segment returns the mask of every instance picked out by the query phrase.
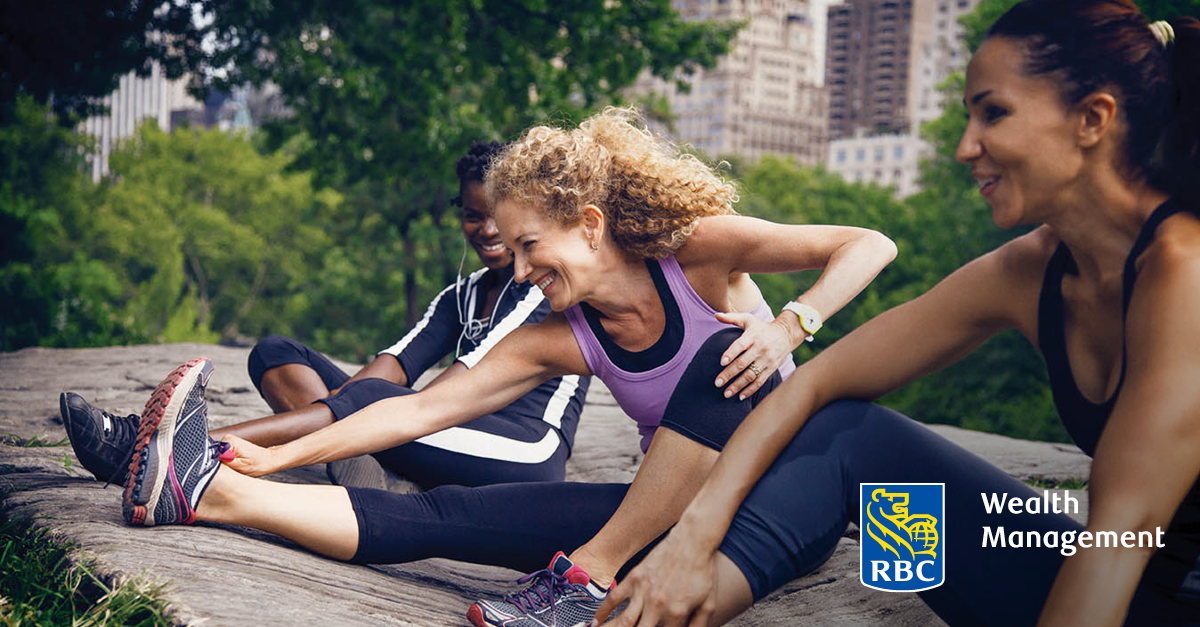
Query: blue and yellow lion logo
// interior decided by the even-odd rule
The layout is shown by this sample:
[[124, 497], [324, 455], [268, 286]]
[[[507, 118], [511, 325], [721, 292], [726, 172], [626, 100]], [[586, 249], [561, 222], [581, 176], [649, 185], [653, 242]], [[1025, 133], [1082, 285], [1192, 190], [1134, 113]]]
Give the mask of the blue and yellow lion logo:
[[918, 555], [927, 555], [936, 560], [939, 541], [937, 529], [937, 517], [925, 514], [909, 515], [908, 510], [910, 497], [909, 493], [891, 492], [881, 488], [874, 490], [867, 505], [867, 522], [865, 532], [882, 546], [884, 550], [894, 553], [898, 559], [916, 560]]

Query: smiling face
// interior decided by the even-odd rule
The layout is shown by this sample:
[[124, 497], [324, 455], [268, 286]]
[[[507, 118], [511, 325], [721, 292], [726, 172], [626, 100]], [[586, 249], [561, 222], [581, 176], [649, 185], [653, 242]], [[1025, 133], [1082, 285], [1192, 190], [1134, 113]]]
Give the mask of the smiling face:
[[1022, 68], [1024, 49], [1020, 43], [1003, 37], [992, 37], [985, 41], [971, 61], [967, 71], [965, 99], [969, 114], [968, 124], [956, 150], [956, 159], [971, 166], [973, 177], [980, 186], [980, 191], [992, 208], [994, 222], [1002, 227], [1041, 222], [1053, 212], [1056, 202], [1078, 177], [1084, 162], [1084, 153], [1077, 140], [1081, 116], [1063, 106], [1058, 89], [1049, 77], [1026, 75]]
[[475, 250], [481, 261], [488, 269], [497, 270], [507, 267], [512, 263], [512, 256], [500, 237], [492, 209], [488, 204], [483, 183], [476, 181], [467, 181], [460, 184], [463, 211], [462, 218], [462, 231], [465, 238]]
[[512, 201], [500, 201], [496, 208], [496, 220], [505, 244], [512, 250], [515, 279], [520, 282], [530, 281], [542, 290], [543, 294], [550, 302], [552, 310], [559, 312], [585, 299], [590, 285], [589, 277], [597, 266], [597, 257], [592, 249], [589, 234], [594, 234], [594, 229], [589, 229], [585, 220], [574, 226], [564, 227], [535, 209]]

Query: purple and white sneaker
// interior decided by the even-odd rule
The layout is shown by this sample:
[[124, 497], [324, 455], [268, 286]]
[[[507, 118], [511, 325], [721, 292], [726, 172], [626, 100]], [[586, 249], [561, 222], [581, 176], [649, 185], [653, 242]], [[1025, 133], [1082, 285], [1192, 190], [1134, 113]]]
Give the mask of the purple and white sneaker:
[[467, 616], [474, 627], [586, 627], [593, 619], [596, 612], [607, 596], [608, 591], [591, 582], [589, 575], [559, 551], [552, 560], [548, 568], [520, 578], [517, 583], [533, 583], [515, 595], [506, 597], [501, 601], [478, 601], [469, 608]]
[[127, 523], [149, 526], [165, 524], [191, 524], [195, 519], [195, 507], [220, 466], [220, 459], [230, 449], [226, 443], [214, 441], [208, 436], [207, 411], [204, 391], [213, 369], [210, 360], [198, 357], [176, 368], [158, 385], [143, 411], [129, 467], [124, 496], [123, 513]]

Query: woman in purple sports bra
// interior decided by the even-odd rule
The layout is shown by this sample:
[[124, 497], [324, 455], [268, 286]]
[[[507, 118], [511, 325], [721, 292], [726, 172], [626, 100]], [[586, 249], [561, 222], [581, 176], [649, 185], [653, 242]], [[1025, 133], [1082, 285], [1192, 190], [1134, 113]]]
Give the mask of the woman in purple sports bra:
[[[513, 251], [515, 279], [534, 283], [548, 299], [555, 314], [511, 333], [486, 351], [478, 351], [451, 385], [436, 385], [414, 395], [383, 399], [326, 428], [278, 447], [263, 448], [228, 437], [237, 457], [194, 476], [177, 480], [172, 468], [188, 462], [207, 468], [204, 460], [180, 459], [199, 447], [171, 447], [186, 436], [171, 414], [192, 403], [205, 378], [173, 374], [174, 397], [183, 392], [189, 403], [166, 403], [163, 419], [144, 422], [134, 458], [153, 471], [132, 473], [125, 502], [130, 520], [145, 523], [147, 511], [181, 511], [180, 522], [195, 519], [243, 524], [283, 535], [325, 556], [368, 563], [392, 563], [438, 556], [532, 570], [554, 557], [551, 567], [533, 576], [529, 589], [505, 600], [473, 604], [468, 616], [475, 625], [507, 624], [535, 615], [542, 624], [576, 625], [589, 619], [621, 568], [672, 526], [703, 481], [729, 435], [759, 400], [793, 370], [790, 353], [830, 316], [854, 298], [897, 253], [893, 243], [879, 232], [845, 226], [783, 225], [735, 215], [736, 186], [637, 125], [634, 111], [612, 108], [571, 130], [532, 127], [497, 157], [486, 176], [490, 200], [505, 244]], [[632, 485], [574, 483], [511, 484], [469, 489], [449, 486], [414, 495], [333, 486], [292, 486], [250, 478], [306, 464], [320, 463], [383, 450], [496, 411], [546, 380], [568, 374], [597, 375], [636, 422], [647, 454]], [[748, 274], [825, 269], [819, 281], [776, 317]], [[215, 444], [193, 455], [213, 457], [224, 447]], [[159, 490], [168, 481], [182, 490]], [[174, 519], [149, 516], [156, 525]], [[176, 464], [154, 463], [154, 455]]]

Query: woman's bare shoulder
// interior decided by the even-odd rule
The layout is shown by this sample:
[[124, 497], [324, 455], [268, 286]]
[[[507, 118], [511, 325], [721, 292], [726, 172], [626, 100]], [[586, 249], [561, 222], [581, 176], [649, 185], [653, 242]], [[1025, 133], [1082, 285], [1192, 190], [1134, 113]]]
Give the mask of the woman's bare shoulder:
[[743, 222], [749, 219], [742, 216], [732, 215], [706, 216], [698, 219], [685, 242], [675, 252], [675, 256], [681, 265], [704, 264], [717, 260], [724, 256], [726, 246], [731, 244], [731, 236], [736, 234], [740, 226], [744, 226]]
[[[1138, 279], [1134, 293], [1135, 300], [1140, 292], [1152, 292], [1160, 289], [1181, 290], [1200, 293], [1200, 218], [1189, 212], [1170, 217], [1159, 226], [1154, 239], [1137, 261]], [[1145, 289], [1138, 289], [1147, 284]]]
[[1200, 217], [1190, 212], [1181, 212], [1169, 218], [1159, 226], [1154, 238], [1138, 261], [1139, 272], [1143, 271], [1160, 272], [1183, 265], [1200, 261]]

